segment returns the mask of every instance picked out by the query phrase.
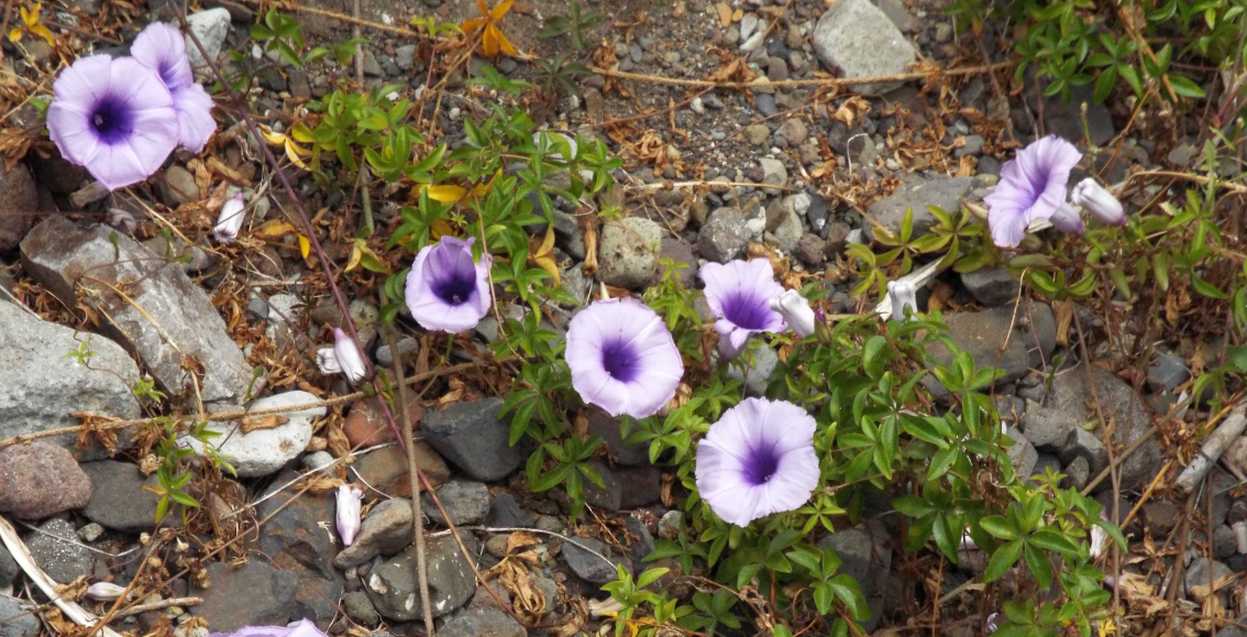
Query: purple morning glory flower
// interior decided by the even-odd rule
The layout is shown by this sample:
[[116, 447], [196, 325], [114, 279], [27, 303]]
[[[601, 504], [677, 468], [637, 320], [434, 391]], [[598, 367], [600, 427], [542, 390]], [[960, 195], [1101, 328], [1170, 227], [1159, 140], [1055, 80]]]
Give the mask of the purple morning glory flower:
[[707, 263], [702, 266], [699, 273], [705, 285], [705, 294], [708, 305], [716, 317], [715, 328], [720, 335], [720, 354], [730, 359], [739, 353], [752, 333], [759, 332], [781, 332], [786, 326], [783, 316], [771, 307], [770, 301], [784, 293], [784, 288], [775, 281], [771, 265], [767, 259], [758, 258], [747, 261], [735, 260], [725, 264]]
[[417, 255], [406, 281], [405, 297], [407, 305], [416, 321], [426, 329], [456, 333], [474, 328], [490, 309], [492, 299], [489, 278], [491, 255], [483, 254], [479, 262], [474, 263], [471, 248], [473, 241], [444, 236], [437, 244], [424, 247]]
[[172, 95], [178, 118], [180, 145], [195, 153], [200, 152], [216, 129], [216, 123], [211, 114], [212, 100], [202, 86], [195, 83], [185, 47], [184, 37], [178, 29], [171, 25], [157, 22], [146, 27], [137, 37], [131, 48], [131, 55], [141, 63], [156, 72]]
[[1050, 220], [1066, 202], [1067, 184], [1072, 169], [1083, 156], [1071, 143], [1057, 136], [1047, 136], [1028, 145], [1002, 167], [1000, 181], [990, 194], [983, 199], [989, 208], [988, 221], [994, 243], [1000, 247], [1015, 248], [1022, 240], [1030, 223], [1039, 219]]
[[748, 398], [723, 413], [697, 447], [695, 478], [700, 495], [721, 519], [743, 528], [752, 521], [770, 514], [797, 509], [807, 502], [820, 479], [819, 462], [813, 443], [816, 422], [806, 411], [792, 403], [761, 398]]
[[110, 191], [142, 181], [158, 170], [178, 142], [178, 122], [171, 95], [155, 73], [130, 57], [113, 59], [105, 54], [81, 58], [61, 73], [53, 85], [54, 96], [47, 113], [47, 123], [51, 139], [67, 161], [84, 167]]
[[615, 299], [595, 302], [575, 315], [568, 325], [565, 357], [571, 371], [573, 386], [584, 401], [602, 408], [613, 416], [624, 414], [637, 418], [644, 418], [658, 412], [673, 397], [684, 372], [681, 356], [662, 318], [644, 304], [631, 299]]

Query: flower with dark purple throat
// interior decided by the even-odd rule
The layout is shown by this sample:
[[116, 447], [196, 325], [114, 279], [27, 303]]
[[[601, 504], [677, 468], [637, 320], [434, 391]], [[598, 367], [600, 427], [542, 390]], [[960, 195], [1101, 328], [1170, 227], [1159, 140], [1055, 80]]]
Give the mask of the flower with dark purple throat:
[[715, 327], [720, 336], [719, 350], [722, 357], [729, 359], [735, 357], [743, 348], [750, 335], [756, 332], [781, 332], [786, 326], [783, 316], [771, 307], [770, 300], [784, 294], [784, 288], [775, 281], [772, 268], [768, 260], [759, 258], [747, 261], [735, 260], [725, 264], [707, 263], [701, 267], [699, 274], [705, 284], [706, 301], [716, 318]]
[[175, 26], [157, 22], [149, 25], [137, 36], [131, 47], [131, 55], [143, 65], [156, 72], [171, 94], [178, 121], [179, 132], [178, 136], [179, 144], [194, 153], [201, 151], [216, 129], [216, 124], [211, 114], [213, 103], [211, 98], [200, 84], [195, 83], [186, 51], [184, 36]]
[[565, 357], [571, 371], [573, 386], [584, 401], [602, 408], [613, 416], [624, 414], [637, 418], [644, 418], [658, 412], [673, 397], [684, 372], [681, 356], [662, 318], [644, 304], [631, 299], [615, 299], [595, 302], [577, 313], [568, 324]]
[[1057, 136], [1047, 136], [1028, 145], [1002, 166], [999, 184], [983, 199], [988, 207], [988, 223], [994, 243], [999, 247], [1012, 248], [1019, 245], [1031, 223], [1038, 220], [1050, 220], [1066, 202], [1067, 186], [1071, 171], [1082, 158], [1082, 154], [1069, 142]]
[[471, 247], [474, 239], [463, 240], [445, 235], [437, 244], [424, 247], [417, 255], [406, 280], [405, 301], [416, 321], [427, 330], [439, 330], [451, 333], [463, 332], [476, 326], [489, 310], [492, 298], [489, 281], [491, 256], [483, 253], [479, 261], [473, 262]]
[[820, 479], [820, 466], [813, 442], [816, 423], [806, 411], [792, 403], [758, 398], [748, 398], [723, 413], [697, 447], [695, 478], [700, 495], [720, 518], [743, 528], [754, 520], [773, 513], [795, 510], [807, 502]]
[[60, 74], [53, 87], [54, 96], [46, 115], [50, 137], [66, 160], [84, 167], [110, 191], [142, 181], [158, 170], [178, 142], [178, 121], [170, 93], [154, 73], [133, 59], [128, 57], [113, 59], [106, 55], [96, 55], [79, 59]]

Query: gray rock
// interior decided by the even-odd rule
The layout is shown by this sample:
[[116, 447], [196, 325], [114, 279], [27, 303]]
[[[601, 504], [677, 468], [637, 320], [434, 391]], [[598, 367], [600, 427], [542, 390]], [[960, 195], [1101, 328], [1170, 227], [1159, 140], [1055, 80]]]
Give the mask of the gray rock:
[[[1035, 303], [1030, 311], [1022, 309], [1016, 321], [1011, 307], [998, 307], [976, 312], [960, 312], [945, 315], [949, 336], [956, 345], [970, 354], [977, 367], [994, 367], [1003, 371], [1003, 376], [997, 379], [997, 383], [1010, 381], [1022, 377], [1031, 367], [1036, 367], [1049, 358], [1055, 346], [1055, 320], [1051, 310], [1046, 304]], [[946, 364], [952, 357], [948, 349], [941, 343], [933, 343], [928, 351], [936, 360]], [[998, 349], [1007, 339], [1008, 343], [1003, 353]], [[1008, 334], [1012, 324], [1013, 335]]]
[[730, 207], [722, 207], [711, 212], [699, 233], [698, 242], [698, 249], [701, 255], [709, 260], [726, 263], [740, 256], [743, 252], [749, 240], [757, 236], [757, 229], [750, 227], [751, 218], [736, 208]]
[[[814, 50], [820, 61], [829, 68], [841, 70], [848, 78], [895, 74], [903, 71], [917, 59], [915, 49], [888, 16], [868, 0], [839, 0], [818, 19], [811, 37]], [[896, 84], [871, 84], [854, 87], [856, 91], [869, 95], [877, 95], [895, 88]]]
[[822, 266], [825, 262], [827, 258], [827, 242], [813, 233], [805, 233], [799, 239], [794, 253], [802, 263], [811, 268], [817, 268]]
[[528, 633], [524, 626], [515, 621], [510, 615], [494, 607], [483, 606], [465, 609], [451, 618], [443, 625], [437, 634], [447, 637], [526, 637]]
[[138, 531], [154, 528], [156, 521], [155, 515], [159, 497], [147, 489], [159, 485], [156, 476], [144, 477], [136, 465], [127, 463], [106, 460], [97, 462], [85, 463], [81, 467], [92, 483], [92, 495], [83, 513], [89, 519], [107, 528], [120, 531]]
[[1185, 573], [1184, 582], [1188, 595], [1192, 595], [1197, 599], [1202, 600], [1206, 595], [1196, 595], [1192, 592], [1197, 588], [1201, 588], [1207, 591], [1211, 588], [1217, 588], [1221, 585], [1220, 591], [1224, 591], [1224, 580], [1228, 580], [1234, 577], [1234, 572], [1223, 563], [1200, 556], [1196, 558], [1189, 564]]
[[615, 477], [622, 487], [621, 492], [620, 507], [625, 510], [638, 508], [658, 502], [661, 497], [661, 473], [654, 465], [628, 468], [618, 468], [614, 470]]
[[622, 436], [621, 424], [617, 419], [598, 408], [592, 407], [589, 412], [588, 419], [588, 433], [599, 437], [604, 441], [609, 455], [617, 463], [627, 466], [635, 466], [648, 463], [648, 446], [643, 444], [634, 444], [625, 442]]
[[77, 536], [85, 542], [89, 543], [94, 542], [104, 535], [106, 530], [100, 523], [92, 522], [83, 526], [77, 530]]
[[[778, 354], [769, 344], [761, 343], [749, 348], [729, 366], [727, 376], [737, 380], [743, 380], [747, 394], [753, 396], [764, 396], [771, 377], [778, 363]], [[743, 373], [741, 367], [742, 362], [748, 364]]]
[[[14, 304], [0, 300], [0, 438], [35, 433], [55, 428], [77, 425], [79, 420], [70, 414], [76, 411], [93, 412], [127, 419], [138, 418], [141, 408], [130, 390], [139, 378], [138, 367], [121, 346], [105, 337], [77, 331], [33, 316]], [[68, 448], [75, 447], [75, 435], [66, 435], [50, 440]], [[104, 450], [94, 444], [79, 454], [85, 457], [101, 457]]]
[[0, 449], [0, 512], [8, 513], [20, 519], [32, 520], [41, 519], [61, 512], [86, 506], [91, 496], [91, 482], [68, 451], [50, 443], [37, 441]]
[[[805, 142], [809, 135], [807, 125], [800, 119], [792, 118], [785, 121], [778, 130], [779, 135], [792, 146], [799, 146]], [[782, 64], [782, 59], [776, 58], [771, 58]], [[778, 79], [773, 76], [772, 79]]]
[[629, 217], [608, 222], [603, 226], [599, 250], [599, 278], [609, 285], [633, 289], [643, 288], [654, 280], [657, 270], [663, 235], [662, 227], [648, 219], [637, 217]]
[[321, 450], [311, 453], [303, 457], [301, 463], [307, 469], [312, 471], [321, 469], [334, 463], [335, 459], [329, 452]]
[[495, 495], [486, 523], [489, 527], [532, 527], [536, 519], [533, 514], [521, 508], [520, 504], [510, 492], [501, 492]]
[[618, 511], [622, 509], [623, 485], [615, 476], [613, 471], [604, 463], [599, 460], [592, 460], [587, 464], [602, 480], [604, 486], [599, 486], [590, 481], [585, 480], [584, 491], [585, 501], [592, 506], [609, 511]]
[[[312, 437], [313, 421], [327, 412], [323, 405], [282, 414], [286, 422], [270, 428], [255, 429], [244, 434], [240, 425], [232, 422], [210, 422], [205, 429], [220, 434], [207, 442], [235, 468], [239, 477], [255, 477], [268, 475], [277, 471], [300, 455], [306, 448]], [[317, 402], [316, 396], [300, 390], [293, 390], [254, 401], [250, 406], [251, 410], [276, 409]], [[204, 443], [187, 435], [179, 441], [202, 455], [205, 451]]]
[[4, 589], [12, 585], [16, 578], [22, 571], [7, 549], [0, 543], [0, 589]]
[[1006, 268], [982, 269], [960, 274], [961, 282], [978, 302], [989, 307], [1009, 304], [1017, 298], [1019, 287], [1018, 281]]
[[[569, 568], [581, 579], [587, 582], [595, 584], [604, 584], [614, 579], [616, 575], [616, 566], [620, 564], [627, 565], [625, 561], [613, 555], [607, 545], [597, 539], [577, 537], [573, 538], [576, 543], [564, 542], [562, 546], [562, 555]], [[609, 561], [603, 560], [604, 556]]]
[[[873, 240], [876, 225], [881, 226], [894, 235], [899, 234], [906, 211], [913, 210], [912, 237], [918, 237], [935, 224], [935, 219], [927, 207], [936, 206], [950, 213], [958, 211], [962, 202], [973, 186], [973, 179], [969, 177], [949, 177], [945, 176], [925, 177], [911, 173], [893, 194], [870, 205], [864, 227], [867, 237]], [[863, 2], [867, 0], [853, 0]]]
[[400, 46], [395, 49], [395, 62], [401, 71], [408, 71], [412, 69], [414, 65], [414, 59], [417, 47], [413, 44]]
[[[256, 512], [261, 519], [267, 519], [260, 532], [259, 549], [270, 560], [273, 567], [296, 576], [296, 585], [292, 602], [295, 616], [313, 619], [320, 626], [327, 627], [337, 613], [337, 601], [346, 586], [343, 578], [333, 567], [331, 559], [336, 548], [335, 539], [336, 504], [333, 495], [306, 493], [287, 505], [286, 498], [276, 497], [266, 500], [257, 507]], [[290, 481], [296, 475], [294, 471], [287, 471], [277, 477], [272, 488]]]
[[499, 397], [458, 403], [441, 410], [428, 413], [421, 427], [425, 440], [447, 460], [474, 479], [487, 482], [500, 480], [511, 474], [525, 460], [525, 454], [519, 449], [508, 446], [508, 425], [499, 418], [503, 401]]
[[343, 596], [342, 601], [343, 610], [352, 620], [366, 627], [375, 627], [381, 622], [381, 618], [366, 593], [362, 591], [352, 591]]
[[778, 186], [782, 186], [786, 185], [788, 178], [788, 172], [783, 162], [773, 158], [765, 157], [758, 160], [763, 172], [763, 183]]
[[10, 169], [0, 164], [0, 254], [13, 249], [34, 225], [36, 218], [35, 212], [38, 208], [38, 198], [34, 180], [25, 164], [19, 162]]
[[1032, 443], [1013, 428], [1009, 428], [1007, 434], [1012, 440], [1012, 444], [1008, 450], [1008, 456], [1013, 465], [1016, 475], [1021, 478], [1026, 478], [1034, 473], [1039, 457], [1038, 453]]
[[658, 521], [657, 530], [659, 537], [663, 539], [673, 540], [678, 538], [683, 526], [684, 518], [683, 512], [678, 510], [672, 510], [665, 513]]
[[363, 520], [360, 531], [352, 544], [341, 550], [334, 559], [334, 564], [337, 568], [345, 570], [365, 563], [378, 555], [391, 555], [400, 551], [411, 543], [413, 534], [412, 521], [412, 505], [410, 500], [405, 498], [396, 498], [382, 502], [373, 508]]
[[163, 198], [168, 205], [175, 208], [180, 205], [199, 200], [200, 193], [194, 177], [187, 169], [179, 165], [175, 164], [170, 166], [164, 171], [160, 184], [160, 190]]
[[[1080, 367], [1061, 372], [1053, 379], [1051, 390], [1043, 404], [1030, 404], [1022, 420], [1027, 439], [1043, 441], [1035, 446], [1063, 446], [1069, 443], [1069, 438], [1084, 423], [1097, 421], [1091, 389], [1086, 381], [1086, 372]], [[1113, 423], [1113, 444], [1120, 448], [1127, 448], [1150, 430], [1152, 415], [1142, 400], [1130, 386], [1109, 372], [1092, 365], [1091, 377], [1105, 417]], [[1121, 486], [1123, 490], [1139, 487], [1152, 478], [1159, 466], [1161, 456], [1158, 442], [1154, 439], [1144, 443], [1121, 465]], [[1098, 432], [1088, 432], [1098, 438]]]
[[26, 544], [35, 562], [58, 584], [66, 584], [91, 573], [94, 567], [94, 554], [78, 543], [73, 525], [60, 517], [50, 519], [26, 536]]
[[1046, 474], [1049, 468], [1056, 473], [1061, 473], [1063, 468], [1059, 458], [1056, 455], [1048, 453], [1039, 453], [1036, 461], [1030, 475], [1033, 476], [1038, 476]]
[[0, 594], [0, 637], [37, 637], [40, 631], [41, 625], [37, 616], [17, 599]]
[[[415, 574], [416, 553], [413, 547], [392, 558], [374, 562], [365, 582], [365, 589], [375, 608], [383, 617], [397, 621], [415, 621], [423, 618]], [[471, 568], [459, 551], [453, 538], [448, 536], [430, 538], [426, 546], [426, 568], [433, 615], [440, 618], [467, 602], [475, 591], [477, 584]], [[479, 549], [474, 535], [464, 534], [463, 539], [468, 550], [475, 554]]]
[[1214, 529], [1213, 546], [1214, 557], [1219, 560], [1227, 559], [1237, 553], [1237, 541], [1231, 526], [1226, 524], [1221, 524]]
[[1192, 160], [1199, 155], [1199, 151], [1197, 147], [1187, 141], [1174, 147], [1166, 156], [1166, 160], [1171, 164], [1178, 167], [1191, 167]]
[[885, 531], [881, 525], [869, 523], [836, 532], [822, 539], [819, 543], [820, 548], [832, 547], [843, 562], [839, 572], [848, 574], [856, 580], [871, 609], [871, 619], [862, 625], [868, 631], [872, 631], [878, 624], [881, 614], [884, 592], [890, 573], [892, 554]]
[[[485, 483], [461, 480], [450, 480], [437, 489], [437, 494], [451, 520], [457, 526], [479, 524], [490, 511], [491, 496]], [[424, 494], [423, 510], [431, 520], [443, 526], [449, 526], [441, 511], [437, 509], [431, 497]]]
[[749, 143], [755, 146], [765, 146], [770, 139], [772, 133], [766, 124], [759, 123], [750, 125], [745, 128], [744, 133], [745, 137]]
[[[397, 341], [396, 346], [399, 353], [405, 361], [409, 361], [414, 360], [413, 356], [419, 352], [419, 343], [415, 338], [409, 337], [403, 337]], [[393, 365], [393, 357], [389, 344], [379, 346], [375, 355], [378, 364], [388, 369]]]
[[296, 613], [295, 594], [300, 579], [293, 573], [277, 569], [260, 559], [253, 557], [240, 567], [220, 562], [209, 563], [206, 570], [209, 587], [192, 593], [202, 598], [203, 602], [194, 608], [194, 614], [205, 619], [212, 631], [233, 632], [247, 625], [274, 625], [283, 626], [289, 623]]
[[1075, 427], [1072, 434], [1058, 450], [1058, 455], [1063, 462], [1071, 463], [1077, 458], [1082, 458], [1086, 460], [1090, 471], [1098, 473], [1108, 465], [1108, 453], [1100, 439], [1097, 435], [1081, 427]]
[[921, 23], [908, 11], [903, 0], [879, 0], [878, 5], [880, 9], [901, 31], [910, 32], [917, 30]]
[[[664, 237], [662, 244], [662, 248], [660, 252], [659, 277], [665, 276], [668, 271], [676, 270], [675, 276], [687, 289], [694, 285], [698, 269], [698, 260], [693, 251], [691, 244], [682, 239], [671, 237]], [[664, 265], [663, 260], [668, 260], [673, 264], [685, 266], [681, 268]]]
[[1066, 475], [1065, 486], [1069, 488], [1081, 490], [1091, 478], [1091, 469], [1088, 461], [1086, 457], [1080, 455], [1075, 457], [1063, 470]]
[[[170, 392], [180, 396], [189, 389], [190, 378], [186, 369], [188, 357], [195, 359], [204, 371], [199, 394], [204, 402], [240, 400], [252, 382], [252, 371], [205, 292], [176, 265], [155, 258], [134, 240], [100, 224], [82, 227], [60, 216], [51, 216], [34, 228], [20, 244], [25, 270], [71, 308], [83, 300], [103, 316], [109, 331], [129, 350], [137, 353], [154, 377]], [[114, 293], [112, 288], [125, 289], [126, 299]]]
[[231, 18], [228, 10], [221, 8], [215, 8], [193, 13], [186, 17], [193, 39], [189, 33], [185, 37], [185, 46], [188, 58], [193, 68], [206, 65], [207, 61], [193, 40], [198, 39], [209, 59], [215, 61], [219, 55], [229, 34]]
[[1147, 371], [1147, 387], [1154, 392], [1161, 392], [1173, 390], [1190, 378], [1190, 372], [1185, 362], [1181, 357], [1171, 353], [1162, 351], [1157, 353]]
[[1048, 134], [1056, 134], [1081, 146], [1087, 135], [1084, 130], [1082, 110], [1082, 103], [1087, 103], [1086, 128], [1092, 144], [1103, 146], [1115, 136], [1115, 130], [1110, 112], [1104, 104], [1098, 103], [1091, 99], [1091, 88], [1088, 86], [1074, 87], [1068, 100], [1059, 96], [1046, 99], [1043, 110], [1045, 129]]
[[775, 244], [782, 252], [791, 253], [796, 250], [805, 230], [801, 216], [789, 210], [785, 210], [781, 214], [776, 225], [771, 232]]

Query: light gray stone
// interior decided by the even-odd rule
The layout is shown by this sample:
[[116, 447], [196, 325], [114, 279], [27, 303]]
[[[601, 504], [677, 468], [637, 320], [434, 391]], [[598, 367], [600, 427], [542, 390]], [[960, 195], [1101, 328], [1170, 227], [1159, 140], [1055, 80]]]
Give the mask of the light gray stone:
[[740, 256], [750, 240], [756, 237], [765, 226], [765, 219], [760, 229], [751, 223], [754, 218], [733, 207], [722, 207], [711, 212], [699, 233], [698, 250], [704, 258], [722, 263], [726, 263]]
[[[764, 343], [748, 348], [729, 368], [727, 373], [729, 377], [744, 382], [746, 393], [752, 396], [764, 396], [771, 377], [778, 363], [778, 355], [772, 347]], [[738, 363], [747, 361], [747, 366], [743, 373]]]
[[26, 544], [35, 562], [58, 584], [67, 584], [80, 577], [90, 574], [94, 567], [94, 554], [78, 543], [73, 525], [61, 518], [52, 518], [26, 536]]
[[[450, 480], [437, 489], [437, 494], [451, 520], [457, 526], [479, 524], [489, 512], [492, 498], [486, 485], [480, 482], [461, 480]], [[425, 493], [423, 510], [431, 520], [443, 526], [449, 526], [445, 518], [429, 496]]]
[[[72, 412], [83, 411], [130, 419], [140, 416], [140, 406], [130, 390], [139, 378], [138, 367], [121, 346], [106, 337], [79, 331], [40, 319], [12, 303], [0, 301], [0, 439], [79, 424]], [[89, 458], [101, 457], [104, 451], [94, 445], [78, 455]], [[51, 440], [68, 448], [74, 448], [74, 435], [67, 435]], [[88, 355], [74, 357], [75, 352]]]
[[48, 218], [33, 229], [21, 243], [24, 267], [33, 278], [46, 286], [70, 308], [84, 301], [101, 315], [111, 336], [139, 356], [160, 384], [175, 396], [190, 392], [191, 379], [186, 366], [201, 366], [203, 375], [198, 394], [204, 402], [240, 400], [252, 382], [252, 371], [205, 291], [194, 283], [178, 265], [156, 258], [138, 243], [104, 225], [80, 226], [57, 214]]
[[868, 239], [872, 239], [879, 225], [894, 235], [899, 235], [906, 211], [912, 209], [912, 237], [919, 237], [936, 222], [928, 207], [936, 206], [952, 214], [959, 210], [962, 202], [973, 186], [973, 179], [969, 177], [949, 177], [945, 176], [927, 177], [911, 174], [892, 195], [875, 202], [868, 207], [864, 228]]
[[1013, 465], [1016, 475], [1023, 479], [1033, 474], [1040, 456], [1032, 443], [1011, 427], [1006, 433], [1012, 440], [1012, 444], [1008, 450], [1008, 455]]
[[616, 557], [604, 543], [596, 539], [590, 538], [574, 537], [575, 543], [565, 541], [562, 546], [562, 555], [569, 568], [581, 579], [587, 582], [595, 584], [603, 584], [612, 580], [616, 577], [616, 566], [620, 564], [626, 564], [625, 560]]
[[38, 618], [31, 609], [15, 598], [0, 594], [0, 637], [35, 637], [39, 634], [41, 626]]
[[633, 289], [639, 289], [651, 283], [656, 276], [663, 235], [662, 227], [648, 219], [637, 217], [628, 217], [606, 223], [602, 230], [598, 261], [599, 265], [598, 275], [601, 280], [609, 285]]
[[887, 534], [880, 524], [869, 523], [842, 530], [825, 537], [819, 543], [820, 548], [832, 548], [843, 561], [839, 572], [848, 574], [856, 580], [871, 609], [871, 619], [862, 625], [869, 632], [878, 625], [881, 614], [885, 589], [890, 572], [892, 552], [888, 545]]
[[[1030, 310], [1022, 309], [1016, 318], [1011, 307], [999, 307], [977, 312], [961, 312], [944, 315], [949, 336], [956, 345], [971, 355], [976, 367], [991, 367], [1001, 369], [1003, 374], [996, 382], [1007, 382], [1022, 377], [1031, 367], [1038, 367], [1043, 360], [1048, 360], [1055, 346], [1055, 319], [1048, 305], [1037, 303]], [[946, 364], [953, 357], [943, 343], [933, 343], [929, 350], [934, 359]], [[1007, 346], [1003, 352], [999, 349], [1007, 340]], [[1010, 336], [1010, 325], [1014, 330]]]
[[364, 563], [379, 555], [393, 555], [411, 543], [413, 533], [412, 520], [412, 502], [405, 498], [396, 498], [382, 502], [374, 507], [363, 520], [359, 534], [351, 545], [339, 552], [333, 561], [336, 567], [344, 570]]
[[187, 22], [194, 39], [189, 34], [185, 36], [185, 47], [190, 64], [194, 68], [206, 65], [207, 61], [193, 40], [197, 39], [207, 54], [209, 60], [216, 60], [220, 53], [229, 34], [231, 18], [227, 9], [218, 7], [194, 13], [187, 16]]
[[0, 511], [21, 519], [36, 520], [86, 505], [91, 495], [92, 483], [67, 450], [47, 442], [34, 441], [0, 449]]
[[[234, 466], [240, 477], [258, 477], [276, 472], [304, 451], [311, 439], [314, 420], [327, 412], [324, 406], [317, 407], [281, 414], [287, 421], [274, 427], [257, 429], [244, 433], [237, 422], [210, 422], [205, 428], [220, 435], [210, 439], [209, 443], [227, 461]], [[250, 407], [252, 411], [283, 408], [316, 402], [317, 398], [308, 392], [293, 390], [254, 401]], [[202, 455], [205, 450], [204, 444], [188, 436], [179, 441]]]
[[[916, 59], [916, 50], [886, 14], [868, 0], [839, 0], [821, 16], [811, 36], [814, 50], [820, 61], [827, 67], [840, 70], [849, 78], [895, 74], [905, 71]], [[897, 83], [859, 85], [854, 90], [869, 95], [878, 95], [894, 89]]]
[[1160, 392], [1172, 390], [1190, 378], [1190, 372], [1185, 362], [1181, 357], [1171, 353], [1162, 351], [1157, 353], [1147, 371], [1147, 387], [1153, 391]]

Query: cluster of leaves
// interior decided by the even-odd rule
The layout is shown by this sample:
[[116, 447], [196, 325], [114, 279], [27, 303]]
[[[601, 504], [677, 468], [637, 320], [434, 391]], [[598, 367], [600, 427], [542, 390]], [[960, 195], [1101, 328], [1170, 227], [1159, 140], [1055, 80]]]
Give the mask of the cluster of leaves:
[[850, 244], [846, 251], [856, 265], [860, 277], [851, 292], [856, 296], [871, 294], [882, 295], [885, 291], [887, 282], [911, 272], [915, 258], [940, 255], [939, 269], [951, 268], [959, 273], [972, 272], [995, 263], [996, 252], [991, 246], [990, 237], [984, 224], [978, 222], [968, 209], [963, 208], [956, 212], [950, 213], [937, 206], [929, 206], [928, 210], [935, 222], [923, 232], [915, 233], [913, 209], [907, 209], [897, 234], [882, 226], [874, 227], [874, 242], [885, 249], [876, 253], [869, 244], [861, 243]]
[[[1236, 0], [1160, 0], [1127, 4], [1089, 0], [1028, 1], [1008, 3], [989, 3], [982, 0], [956, 0], [949, 9], [959, 26], [979, 32], [985, 24], [1019, 24], [1022, 28], [1012, 47], [1022, 58], [1015, 72], [1019, 81], [1030, 68], [1045, 82], [1044, 94], [1069, 96], [1071, 88], [1091, 85], [1094, 100], [1103, 102], [1121, 82], [1139, 98], [1154, 86], [1162, 99], [1173, 102], [1205, 96], [1204, 90], [1194, 78], [1175, 70], [1174, 60], [1189, 60], [1217, 65], [1232, 65], [1247, 62], [1247, 52], [1240, 35], [1247, 24], [1246, 6]], [[1154, 50], [1152, 43], [1165, 43]]]

